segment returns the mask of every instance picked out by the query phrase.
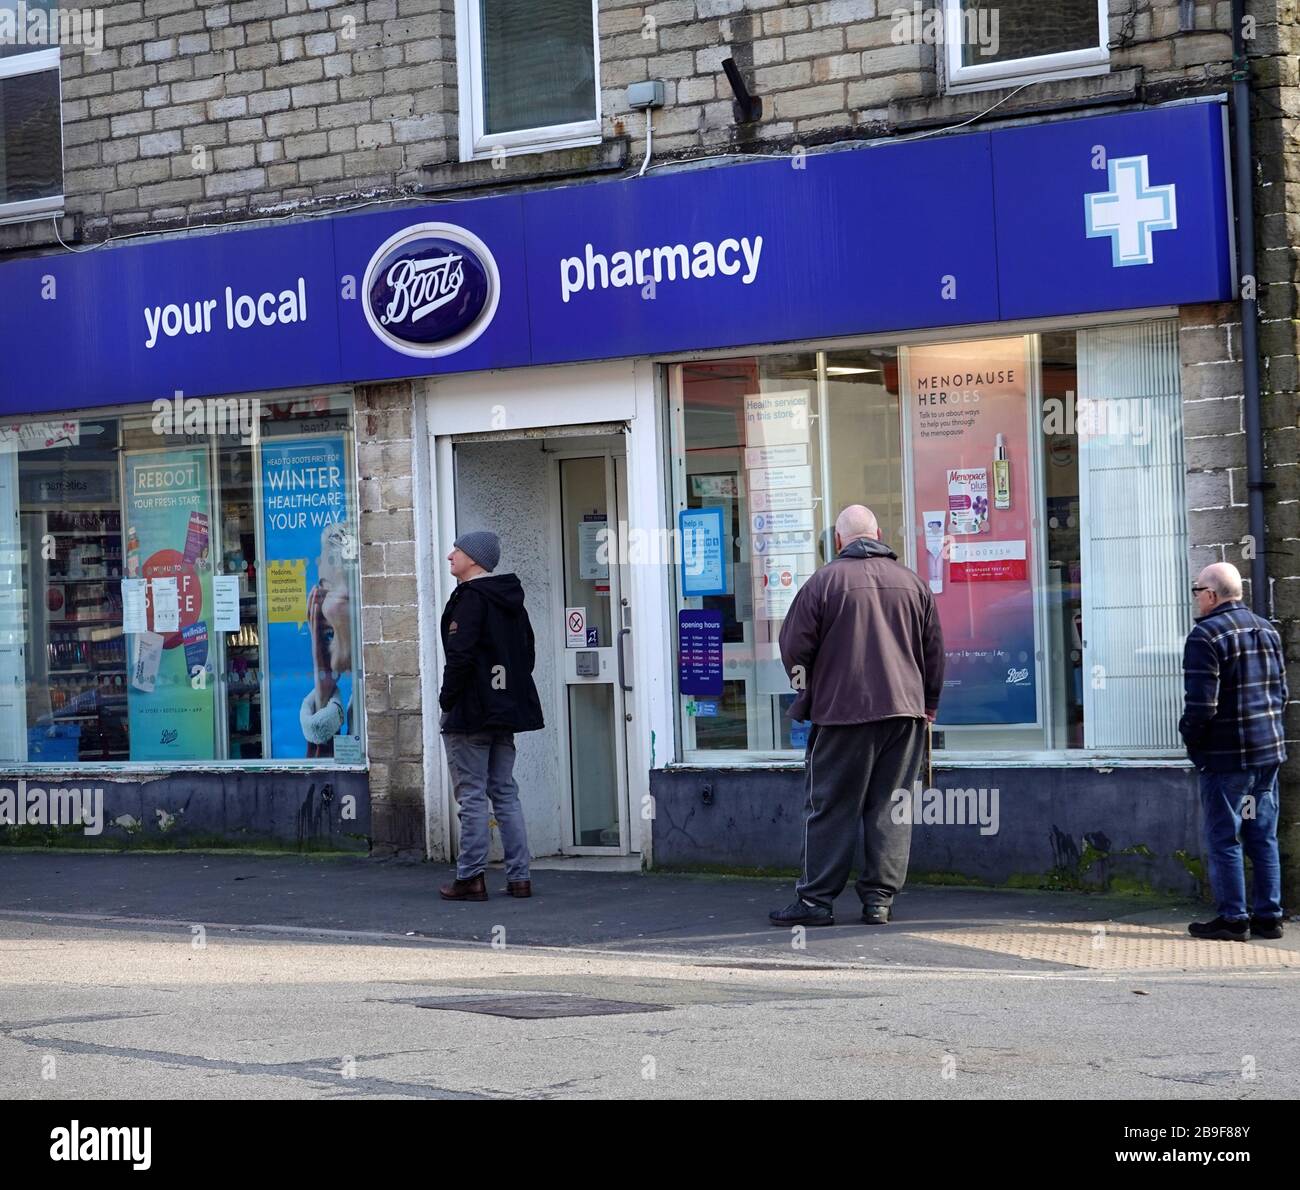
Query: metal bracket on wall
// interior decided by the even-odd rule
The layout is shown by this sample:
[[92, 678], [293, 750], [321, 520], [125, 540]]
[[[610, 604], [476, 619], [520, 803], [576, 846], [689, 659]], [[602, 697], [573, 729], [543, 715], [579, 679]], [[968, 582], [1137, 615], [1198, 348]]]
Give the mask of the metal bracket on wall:
[[727, 58], [721, 63], [735, 97], [734, 111], [736, 122], [743, 124], [756, 122], [762, 119], [763, 109], [762, 99], [750, 93], [733, 58]]

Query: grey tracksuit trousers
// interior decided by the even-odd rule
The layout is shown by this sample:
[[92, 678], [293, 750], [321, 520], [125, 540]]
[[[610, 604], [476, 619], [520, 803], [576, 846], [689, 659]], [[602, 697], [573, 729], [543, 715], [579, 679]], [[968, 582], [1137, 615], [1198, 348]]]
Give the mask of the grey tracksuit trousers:
[[911, 821], [895, 822], [891, 813], [897, 803], [890, 798], [896, 789], [908, 790], [909, 800], [924, 759], [927, 734], [926, 720], [900, 717], [859, 724], [810, 727], [805, 760], [805, 802], [801, 873], [795, 889], [801, 899], [830, 907], [847, 882], [861, 829], [864, 850], [863, 865], [855, 888], [864, 906], [889, 905], [906, 880], [911, 838]]

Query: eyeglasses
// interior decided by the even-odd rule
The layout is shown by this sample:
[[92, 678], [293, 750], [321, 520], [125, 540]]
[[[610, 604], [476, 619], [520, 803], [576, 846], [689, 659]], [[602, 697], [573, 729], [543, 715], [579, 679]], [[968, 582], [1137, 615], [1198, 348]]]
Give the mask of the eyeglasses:
[[1191, 586], [1191, 592], [1194, 594], [1210, 591], [1211, 589], [1207, 587], [1197, 586]]

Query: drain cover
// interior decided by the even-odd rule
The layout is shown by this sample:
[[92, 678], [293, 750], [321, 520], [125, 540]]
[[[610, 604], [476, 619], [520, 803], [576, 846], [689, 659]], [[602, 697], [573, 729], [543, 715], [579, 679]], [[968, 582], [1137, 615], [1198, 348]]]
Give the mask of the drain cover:
[[673, 1006], [649, 1003], [612, 1001], [586, 997], [557, 995], [512, 995], [487, 997], [460, 997], [403, 1001], [422, 1008], [478, 1013], [518, 1019], [542, 1019], [669, 1011]]

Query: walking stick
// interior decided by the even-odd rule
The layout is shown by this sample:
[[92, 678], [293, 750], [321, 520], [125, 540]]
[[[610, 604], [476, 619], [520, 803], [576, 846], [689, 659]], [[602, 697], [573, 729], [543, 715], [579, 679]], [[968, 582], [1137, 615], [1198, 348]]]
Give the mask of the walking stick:
[[932, 746], [933, 723], [927, 716], [927, 732], [926, 755], [927, 779], [927, 788], [933, 788]]

